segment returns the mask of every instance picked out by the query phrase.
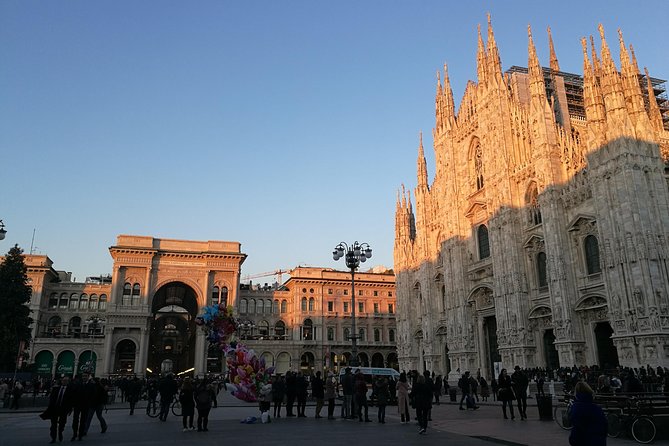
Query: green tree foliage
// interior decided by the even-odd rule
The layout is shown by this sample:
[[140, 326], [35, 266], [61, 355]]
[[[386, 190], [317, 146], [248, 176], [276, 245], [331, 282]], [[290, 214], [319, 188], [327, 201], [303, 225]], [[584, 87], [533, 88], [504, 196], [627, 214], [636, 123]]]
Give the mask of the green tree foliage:
[[30, 327], [33, 321], [30, 315], [31, 311], [28, 306], [32, 292], [31, 288], [28, 284], [27, 269], [24, 259], [23, 252], [17, 244], [9, 250], [0, 266], [0, 371], [14, 371], [16, 364], [19, 346], [21, 340], [27, 346], [31, 338], [31, 331]]

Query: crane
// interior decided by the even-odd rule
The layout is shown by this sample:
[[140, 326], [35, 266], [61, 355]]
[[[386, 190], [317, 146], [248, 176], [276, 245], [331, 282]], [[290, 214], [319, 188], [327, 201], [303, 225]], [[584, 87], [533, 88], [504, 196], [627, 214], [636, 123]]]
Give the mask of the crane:
[[276, 269], [277, 270], [250, 275], [243, 276], [241, 279], [243, 281], [247, 281], [258, 278], [265, 277], [273, 276], [277, 276], [277, 282], [282, 285], [282, 275], [291, 272], [291, 270]]

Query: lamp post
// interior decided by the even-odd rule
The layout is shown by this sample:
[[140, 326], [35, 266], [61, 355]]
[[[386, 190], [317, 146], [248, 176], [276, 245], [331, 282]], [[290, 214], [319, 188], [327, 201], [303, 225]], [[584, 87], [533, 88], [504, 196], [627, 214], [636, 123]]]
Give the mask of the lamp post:
[[239, 323], [239, 327], [242, 331], [243, 335], [242, 334], [242, 339], [248, 339], [248, 333], [252, 331], [255, 327], [255, 323], [250, 320], [246, 320]]
[[[90, 351], [89, 358], [87, 362], [84, 366], [88, 372], [92, 375], [97, 371], [95, 366], [93, 362], [94, 346], [95, 335], [98, 328], [100, 324], [105, 322], [105, 319], [97, 315], [92, 315], [85, 321], [88, 325], [89, 331], [89, 336], [91, 340], [91, 346]], [[96, 363], [97, 361], [97, 354], [96, 356]]]
[[368, 259], [372, 257], [372, 248], [366, 243], [360, 243], [356, 241], [350, 246], [343, 242], [339, 243], [335, 248], [333, 252], [333, 259], [337, 262], [340, 258], [345, 257], [346, 266], [350, 269], [351, 275], [351, 300], [352, 304], [351, 321], [352, 332], [350, 337], [351, 339], [351, 349], [352, 349], [350, 365], [354, 367], [358, 365], [357, 339], [359, 338], [356, 328], [355, 285], [355, 270], [359, 267], [360, 263], [364, 263]]
[[4, 224], [3, 220], [0, 219], [0, 240], [2, 240], [4, 239], [7, 232], [5, 228], [5, 224]]

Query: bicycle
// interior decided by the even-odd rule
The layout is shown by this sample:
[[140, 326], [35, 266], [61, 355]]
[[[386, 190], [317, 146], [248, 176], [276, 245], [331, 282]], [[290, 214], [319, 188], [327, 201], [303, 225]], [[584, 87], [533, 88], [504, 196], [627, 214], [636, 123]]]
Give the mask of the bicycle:
[[[155, 418], [159, 416], [161, 411], [161, 400], [159, 394], [154, 400], [148, 399], [147, 402], [146, 414], [151, 418]], [[170, 409], [173, 415], [179, 417], [182, 415], [182, 411], [181, 404], [176, 394], [171, 405], [170, 404]]]
[[626, 402], [624, 407], [614, 411], [610, 411], [606, 414], [608, 427], [608, 435], [615, 438], [620, 436], [625, 431], [629, 431], [636, 442], [643, 444], [647, 444], [654, 441], [657, 431], [652, 415], [645, 414], [646, 408], [644, 403], [639, 399], [631, 397]]
[[571, 430], [573, 426], [572, 427], [571, 420], [571, 410], [574, 402], [574, 398], [573, 394], [569, 393], [565, 393], [563, 400], [555, 406], [553, 413], [553, 417], [555, 421], [559, 427], [565, 430]]

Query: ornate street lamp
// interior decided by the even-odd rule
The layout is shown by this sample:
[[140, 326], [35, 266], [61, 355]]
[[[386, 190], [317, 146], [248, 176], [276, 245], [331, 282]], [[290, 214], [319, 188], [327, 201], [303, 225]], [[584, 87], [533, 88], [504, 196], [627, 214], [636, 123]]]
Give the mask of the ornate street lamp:
[[350, 246], [343, 242], [339, 243], [335, 248], [333, 252], [333, 259], [337, 262], [340, 258], [345, 257], [346, 266], [350, 269], [351, 275], [351, 299], [352, 305], [351, 320], [352, 332], [350, 337], [351, 341], [352, 357], [349, 365], [354, 367], [358, 366], [358, 362], [357, 339], [361, 336], [357, 333], [356, 326], [355, 287], [355, 270], [359, 267], [360, 263], [364, 263], [368, 259], [372, 257], [372, 248], [366, 243], [360, 243], [356, 241]]
[[[85, 321], [88, 325], [89, 335], [91, 342], [90, 353], [89, 358], [85, 365], [82, 368], [82, 370], [86, 371], [92, 375], [97, 371], [93, 361], [94, 347], [94, 341], [96, 332], [98, 328], [101, 324], [106, 322], [106, 320], [98, 315], [92, 315]], [[96, 363], [97, 361], [97, 354], [96, 356]]]
[[0, 222], [0, 240], [2, 240], [4, 239], [7, 232], [5, 228], [5, 225], [3, 221], [1, 219]]
[[239, 328], [241, 329], [242, 333], [242, 339], [248, 339], [249, 333], [251, 331], [251, 335], [253, 330], [256, 326], [254, 322], [250, 320], [244, 320], [246, 321], [241, 321], [239, 324]]

